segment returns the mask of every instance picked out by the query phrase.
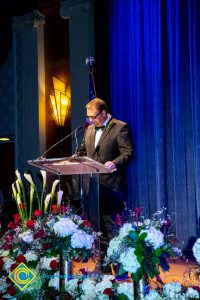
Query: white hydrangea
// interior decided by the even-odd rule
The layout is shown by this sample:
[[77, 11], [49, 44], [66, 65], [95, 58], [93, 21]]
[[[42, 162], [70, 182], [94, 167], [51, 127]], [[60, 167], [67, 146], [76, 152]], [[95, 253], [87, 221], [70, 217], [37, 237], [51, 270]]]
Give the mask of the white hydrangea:
[[120, 264], [121, 262], [124, 270], [133, 274], [137, 272], [137, 271], [140, 267], [140, 265], [134, 252], [135, 252], [135, 249], [130, 247], [125, 251], [121, 253], [119, 260]]
[[8, 257], [4, 257], [3, 259], [4, 263], [3, 267], [5, 271], [9, 273], [11, 265], [15, 263], [15, 261]]
[[32, 232], [28, 230], [29, 231], [22, 232], [24, 233], [19, 234], [19, 238], [23, 241], [30, 244], [31, 243], [34, 241], [34, 237]]
[[52, 278], [50, 279], [49, 283], [49, 287], [53, 287], [57, 290], [59, 290], [59, 272], [56, 272]]
[[9, 255], [10, 251], [8, 250], [0, 250], [0, 257], [7, 257]]
[[27, 262], [31, 261], [35, 261], [39, 258], [38, 257], [35, 253], [36, 252], [30, 251], [29, 251], [24, 254], [24, 255], [27, 261]]
[[148, 295], [147, 294], [144, 298], [144, 300], [162, 300], [163, 299], [161, 295], [156, 291], [155, 290], [151, 290]]
[[182, 299], [181, 292], [181, 284], [178, 282], [173, 282], [171, 283], [165, 284], [164, 289], [163, 287], [163, 292], [165, 296], [169, 298], [170, 300], [174, 300], [178, 299], [176, 300]]
[[70, 295], [74, 296], [72, 295], [76, 294], [78, 280], [79, 280], [78, 278], [74, 278], [66, 282], [65, 287], [65, 289]]
[[133, 285], [132, 283], [124, 282], [125, 283], [120, 283], [118, 287], [117, 286], [117, 291], [118, 295], [122, 294], [126, 295], [129, 300], [134, 300], [133, 289]]
[[81, 299], [88, 299], [88, 300], [95, 299], [96, 294], [95, 289], [95, 285], [93, 281], [91, 279], [87, 278], [83, 281], [84, 282], [80, 284], [80, 287], [84, 294], [84, 298], [82, 298], [82, 296], [81, 295]]
[[104, 294], [100, 294], [102, 295], [97, 295], [96, 299], [101, 300], [109, 300], [110, 299], [108, 295]]
[[48, 258], [46, 257], [42, 257], [40, 261], [40, 267], [41, 269], [52, 270], [50, 266], [50, 262], [53, 260], [57, 260], [58, 262], [57, 257], [52, 257]]
[[103, 274], [102, 280], [111, 280], [109, 281], [115, 280], [115, 276], [107, 274], [105, 274], [104, 276]]
[[113, 257], [111, 256], [115, 255], [119, 254], [119, 250], [120, 252], [119, 248], [121, 244], [121, 240], [118, 237], [114, 237], [114, 238], [110, 240], [109, 245], [107, 249], [107, 256], [109, 257]]
[[78, 226], [72, 220], [68, 218], [60, 218], [60, 220], [53, 225], [53, 229], [57, 235], [61, 237], [65, 237], [73, 234], [76, 230]]
[[102, 294], [103, 292], [106, 288], [110, 288], [111, 290], [112, 286], [112, 282], [109, 280], [104, 280], [100, 281], [100, 282], [96, 284], [96, 293], [98, 294]]
[[2, 277], [0, 277], [0, 292], [1, 292], [7, 289], [8, 285], [6, 282], [6, 277], [4, 276]]
[[76, 230], [72, 235], [71, 240], [71, 244], [72, 248], [81, 248], [86, 247], [86, 249], [91, 249], [94, 242], [94, 240], [93, 236], [88, 234], [85, 232], [81, 230]]
[[147, 230], [141, 230], [140, 235], [144, 232], [148, 233], [147, 234], [147, 238], [146, 236], [145, 240], [148, 244], [152, 245], [154, 249], [156, 249], [162, 246], [163, 244], [164, 246], [164, 234], [160, 231], [154, 228], [155, 227], [151, 227]]
[[193, 254], [199, 264], [200, 264], [200, 238], [198, 238], [194, 245], [192, 251], [193, 249]]
[[195, 299], [199, 299], [199, 293], [195, 290], [192, 288], [188, 288], [186, 294], [186, 299], [192, 299], [190, 298], [194, 299], [197, 298]]
[[132, 230], [130, 229], [135, 230], [132, 228], [132, 224], [130, 223], [124, 223], [122, 228], [120, 228], [119, 235], [119, 239], [121, 239], [121, 240], [125, 237], [129, 235], [129, 231]]

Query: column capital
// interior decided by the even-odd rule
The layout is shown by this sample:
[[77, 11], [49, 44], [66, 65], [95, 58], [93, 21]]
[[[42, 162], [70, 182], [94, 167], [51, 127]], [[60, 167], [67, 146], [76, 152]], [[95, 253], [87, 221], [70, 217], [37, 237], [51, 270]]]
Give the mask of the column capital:
[[37, 10], [33, 10], [31, 13], [19, 16], [14, 16], [13, 19], [13, 30], [17, 32], [21, 31], [23, 28], [28, 27], [39, 28], [41, 25], [45, 24], [45, 16]]
[[63, 0], [61, 1], [60, 10], [60, 15], [63, 19], [67, 19], [70, 18], [73, 12], [77, 7], [82, 7], [80, 8], [84, 11], [82, 12], [86, 12], [90, 10], [91, 10], [92, 6], [92, 0]]

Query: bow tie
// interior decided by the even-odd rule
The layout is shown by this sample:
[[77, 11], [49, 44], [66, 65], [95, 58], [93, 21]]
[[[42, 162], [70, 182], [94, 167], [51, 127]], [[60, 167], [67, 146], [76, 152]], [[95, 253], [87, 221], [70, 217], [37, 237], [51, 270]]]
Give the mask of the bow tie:
[[104, 130], [105, 126], [106, 125], [103, 125], [99, 127], [95, 126], [95, 130], [100, 130], [98, 129]]

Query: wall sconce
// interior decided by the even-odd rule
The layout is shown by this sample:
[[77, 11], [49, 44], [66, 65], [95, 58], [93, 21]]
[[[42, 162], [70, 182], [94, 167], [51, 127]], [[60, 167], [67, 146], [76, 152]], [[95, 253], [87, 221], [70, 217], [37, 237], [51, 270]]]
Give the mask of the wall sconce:
[[50, 95], [50, 99], [53, 111], [54, 118], [56, 122], [57, 126], [64, 126], [65, 121], [68, 113], [69, 112], [70, 102], [70, 96], [69, 98], [66, 94], [66, 84], [55, 77], [53, 75], [52, 79], [53, 77], [54, 95], [56, 96]]

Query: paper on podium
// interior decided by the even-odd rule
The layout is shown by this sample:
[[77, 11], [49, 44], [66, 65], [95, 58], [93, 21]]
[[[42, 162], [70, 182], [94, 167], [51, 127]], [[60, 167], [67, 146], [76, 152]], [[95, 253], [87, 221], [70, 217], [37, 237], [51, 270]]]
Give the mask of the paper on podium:
[[70, 156], [72, 157], [58, 158], [52, 158], [50, 159], [42, 158], [34, 160], [28, 160], [29, 164], [39, 168], [58, 175], [82, 174], [101, 173], [111, 173], [110, 169], [102, 164], [92, 159], [85, 156], [81, 157], [75, 156]]

